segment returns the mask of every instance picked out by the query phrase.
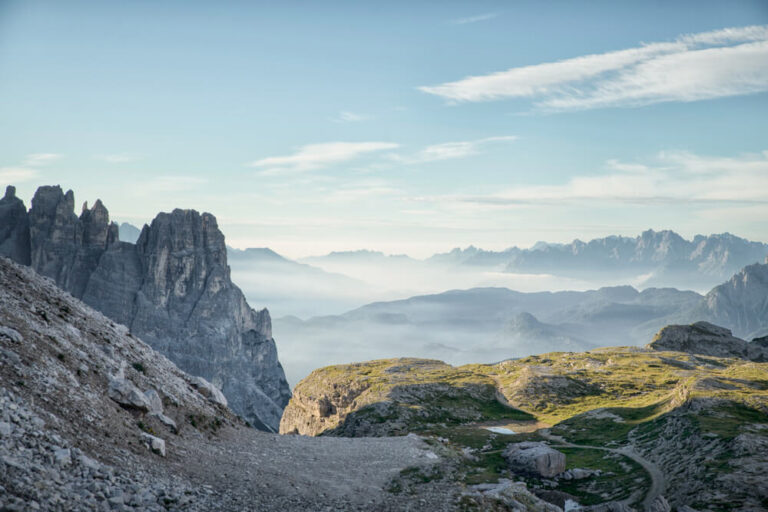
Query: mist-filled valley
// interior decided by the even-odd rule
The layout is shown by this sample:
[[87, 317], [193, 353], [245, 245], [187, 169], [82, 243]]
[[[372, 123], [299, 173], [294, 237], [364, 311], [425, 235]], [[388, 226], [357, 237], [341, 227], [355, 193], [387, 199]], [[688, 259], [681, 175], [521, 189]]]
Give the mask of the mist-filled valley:
[[[292, 261], [269, 249], [227, 249], [233, 280], [240, 286], [251, 304], [268, 306], [273, 317], [273, 331], [280, 344], [280, 357], [290, 384], [294, 384], [318, 367], [357, 361], [404, 356], [439, 359], [452, 364], [485, 363], [553, 351], [582, 351], [602, 346], [644, 345], [664, 325], [716, 317], [705, 295], [747, 265], [763, 261], [768, 253], [768, 245], [729, 235], [698, 236], [689, 241], [670, 231], [647, 231], [635, 238], [614, 237], [568, 244], [539, 243], [530, 249], [513, 248], [496, 253], [471, 247], [420, 259], [367, 250], [339, 252]], [[740, 336], [756, 334], [727, 323]]]

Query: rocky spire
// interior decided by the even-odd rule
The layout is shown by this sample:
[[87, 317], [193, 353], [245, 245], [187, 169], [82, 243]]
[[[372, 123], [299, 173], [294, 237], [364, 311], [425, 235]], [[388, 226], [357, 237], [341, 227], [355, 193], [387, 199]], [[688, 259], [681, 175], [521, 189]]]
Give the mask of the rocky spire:
[[0, 254], [9, 255], [18, 262], [29, 264], [39, 273], [54, 279], [59, 286], [112, 319], [129, 327], [133, 333], [175, 362], [183, 370], [211, 381], [224, 392], [231, 408], [259, 428], [276, 431], [284, 408], [290, 398], [290, 393], [271, 333], [271, 320], [267, 309], [257, 312], [248, 305], [242, 292], [231, 282], [224, 236], [212, 214], [180, 209], [158, 215], [149, 226], [145, 226], [135, 245], [119, 241], [118, 225], [110, 222], [107, 208], [98, 200], [89, 208], [86, 202], [79, 217], [74, 214], [74, 195], [71, 190], [65, 194], [59, 186], [47, 186], [37, 189], [29, 214], [15, 195], [15, 189], [9, 187], [0, 203]]
[[0, 256], [5, 256], [21, 264], [30, 265], [30, 258], [29, 220], [26, 208], [22, 200], [16, 197], [16, 190], [14, 186], [8, 185], [4, 196], [0, 201]]

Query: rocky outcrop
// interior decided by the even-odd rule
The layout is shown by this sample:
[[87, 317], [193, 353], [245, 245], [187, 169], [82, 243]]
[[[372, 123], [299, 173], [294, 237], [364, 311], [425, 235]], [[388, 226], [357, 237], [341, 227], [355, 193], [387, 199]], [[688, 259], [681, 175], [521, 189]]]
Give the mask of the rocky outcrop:
[[[72, 191], [63, 192], [59, 185], [38, 188], [28, 215], [10, 187], [0, 205], [0, 219], [16, 222], [13, 229], [0, 230], [1, 253], [22, 264], [30, 264], [38, 273], [51, 278], [62, 288], [115, 321], [128, 326], [133, 333], [175, 362], [180, 368], [213, 384], [203, 387], [216, 403], [226, 404], [258, 428], [276, 432], [284, 408], [290, 398], [290, 393], [272, 336], [269, 312], [251, 310], [241, 291], [231, 281], [224, 238], [213, 215], [180, 209], [160, 214], [142, 230], [136, 244], [119, 241], [118, 226], [110, 222], [108, 211], [98, 199], [90, 209], [85, 204], [79, 217], [74, 212], [75, 199]], [[27, 247], [23, 234], [28, 233]]]
[[522, 442], [510, 444], [506, 450], [502, 454], [509, 464], [510, 469], [514, 472], [532, 474], [539, 477], [550, 478], [558, 475], [564, 472], [566, 467], [566, 456], [561, 452], [550, 447], [546, 444], [542, 442]]
[[401, 435], [420, 430], [429, 423], [460, 424], [481, 420], [487, 410], [507, 410], [498, 400], [494, 381], [486, 376], [462, 372], [440, 361], [410, 358], [402, 358], [334, 366], [316, 370], [298, 384], [281, 420], [280, 434], [325, 435], [357, 437]]
[[748, 338], [764, 335], [768, 326], [768, 263], [763, 263], [746, 266], [727, 281], [711, 290], [696, 310], [690, 315], [700, 319], [706, 319], [716, 324], [728, 326], [738, 336]]
[[31, 259], [31, 265], [38, 273], [51, 278], [60, 286], [76, 297], [82, 297], [91, 276], [97, 267], [101, 256], [108, 246], [118, 239], [117, 225], [109, 223], [108, 211], [98, 199], [90, 210], [85, 202], [79, 218], [74, 214], [74, 195], [71, 190], [64, 194], [59, 186], [45, 186], [39, 188], [33, 198], [29, 214]]
[[22, 264], [30, 265], [29, 219], [27, 211], [23, 201], [15, 196], [15, 187], [9, 185], [6, 189], [5, 195], [0, 201], [0, 256], [5, 256]]
[[676, 351], [718, 357], [733, 357], [761, 362], [768, 361], [768, 350], [759, 343], [749, 342], [733, 336], [730, 330], [705, 322], [697, 322], [690, 325], [672, 325], [664, 327], [647, 347], [659, 351]]

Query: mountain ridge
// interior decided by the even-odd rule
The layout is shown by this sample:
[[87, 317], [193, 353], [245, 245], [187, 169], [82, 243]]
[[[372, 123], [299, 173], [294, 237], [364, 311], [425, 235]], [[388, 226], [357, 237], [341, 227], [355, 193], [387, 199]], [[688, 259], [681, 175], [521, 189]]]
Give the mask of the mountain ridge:
[[[275, 430], [290, 393], [272, 336], [270, 315], [266, 308], [258, 312], [250, 308], [239, 288], [231, 281], [224, 238], [212, 214], [180, 209], [158, 214], [150, 224], [144, 226], [135, 244], [120, 241], [118, 224], [110, 223], [107, 209], [98, 199], [90, 209], [86, 203], [79, 218], [74, 212], [74, 193], [70, 190], [64, 193], [59, 185], [38, 188], [27, 216], [29, 225], [29, 261], [33, 270], [52, 279], [61, 287], [111, 318], [130, 327], [131, 331], [190, 373], [204, 377], [223, 390], [233, 409], [261, 429]], [[0, 207], [11, 203], [18, 204], [7, 192]], [[5, 254], [22, 262], [26, 259], [8, 250]], [[8, 237], [0, 247], [11, 247]], [[2, 226], [13, 219], [2, 217]]]

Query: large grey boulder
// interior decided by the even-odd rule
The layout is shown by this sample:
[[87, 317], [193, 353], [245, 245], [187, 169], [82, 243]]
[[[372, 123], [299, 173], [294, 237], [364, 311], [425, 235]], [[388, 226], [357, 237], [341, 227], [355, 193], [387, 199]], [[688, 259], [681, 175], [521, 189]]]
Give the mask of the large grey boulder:
[[166, 444], [164, 440], [160, 438], [147, 433], [141, 433], [141, 439], [150, 450], [163, 457], [167, 456], [166, 455]]
[[143, 412], [149, 412], [152, 408], [152, 404], [149, 398], [139, 389], [132, 383], [121, 375], [110, 377], [108, 387], [108, 396], [113, 400], [123, 407], [128, 408], [136, 409]]
[[672, 325], [662, 328], [647, 348], [662, 351], [676, 351], [718, 357], [732, 357], [760, 361], [768, 361], [768, 350], [759, 343], [750, 343], [742, 339], [733, 336], [730, 330], [707, 322], [697, 322], [690, 325]]
[[203, 378], [198, 376], [191, 379], [192, 386], [200, 392], [200, 393], [211, 401], [226, 407], [228, 404], [226, 398], [221, 391], [212, 384]]
[[549, 478], [559, 475], [565, 471], [566, 463], [566, 456], [562, 453], [542, 442], [522, 442], [509, 444], [506, 449], [502, 454], [509, 464], [512, 471], [517, 472], [527, 473], [542, 477]]

